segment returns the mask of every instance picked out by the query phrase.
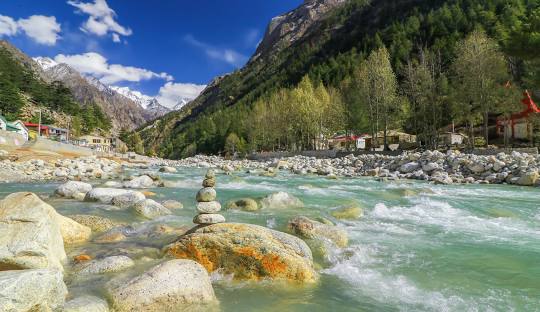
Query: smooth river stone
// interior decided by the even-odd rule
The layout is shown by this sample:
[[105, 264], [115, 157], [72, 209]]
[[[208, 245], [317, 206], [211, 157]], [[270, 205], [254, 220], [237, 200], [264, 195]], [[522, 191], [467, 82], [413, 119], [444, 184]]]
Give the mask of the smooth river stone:
[[221, 209], [221, 205], [220, 203], [216, 201], [211, 201], [213, 202], [199, 202], [197, 205], [197, 210], [199, 213], [206, 214], [213, 214], [219, 212]]
[[215, 171], [211, 169], [209, 170], [208, 170], [205, 176], [205, 178], [209, 179], [214, 178], [215, 178]]
[[204, 188], [203, 188], [197, 193], [196, 198], [197, 202], [210, 202], [215, 200], [217, 195], [215, 189], [208, 187]]
[[212, 224], [223, 223], [227, 220], [222, 215], [218, 214], [199, 214], [193, 219], [193, 223], [198, 224]]
[[214, 178], [207, 178], [203, 180], [202, 186], [205, 187], [214, 187], [216, 184], [216, 179]]

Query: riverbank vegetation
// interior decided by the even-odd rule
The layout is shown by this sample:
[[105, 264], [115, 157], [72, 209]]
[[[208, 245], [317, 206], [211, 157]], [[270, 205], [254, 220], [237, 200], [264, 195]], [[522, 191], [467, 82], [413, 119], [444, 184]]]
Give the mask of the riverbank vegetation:
[[[337, 131], [371, 134], [388, 129], [400, 129], [418, 135], [426, 147], [434, 148], [438, 129], [452, 125], [462, 126], [468, 133], [479, 127], [485, 127], [491, 115], [507, 116], [521, 110], [521, 94], [526, 89], [535, 90], [539, 80], [538, 38], [540, 9], [537, 1], [519, 0], [505, 0], [393, 1], [373, 2], [353, 1], [333, 12], [312, 31], [292, 46], [281, 51], [270, 60], [258, 60], [219, 81], [219, 90], [202, 95], [198, 101], [204, 104], [168, 116], [158, 123], [140, 132], [146, 150], [161, 156], [177, 158], [199, 153], [214, 153], [234, 151], [314, 149], [331, 134]], [[231, 136], [237, 144], [231, 145]]]

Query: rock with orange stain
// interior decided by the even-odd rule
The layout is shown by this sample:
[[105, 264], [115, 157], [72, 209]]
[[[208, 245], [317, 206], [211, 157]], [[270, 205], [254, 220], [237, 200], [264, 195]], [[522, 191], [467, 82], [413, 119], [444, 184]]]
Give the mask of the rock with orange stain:
[[200, 263], [210, 272], [219, 270], [226, 274], [233, 274], [236, 279], [260, 280], [267, 278], [309, 283], [317, 281], [318, 276], [313, 267], [313, 260], [311, 251], [305, 242], [298, 238], [291, 235], [255, 225], [232, 223], [221, 223], [197, 228], [189, 234], [182, 236], [174, 243], [165, 248], [165, 253], [173, 257], [181, 259], [191, 259]]
[[141, 193], [147, 197], [153, 197], [157, 195], [156, 193], [149, 191], [142, 191]]
[[74, 262], [76, 263], [80, 263], [92, 260], [92, 257], [86, 254], [82, 254], [74, 257]]

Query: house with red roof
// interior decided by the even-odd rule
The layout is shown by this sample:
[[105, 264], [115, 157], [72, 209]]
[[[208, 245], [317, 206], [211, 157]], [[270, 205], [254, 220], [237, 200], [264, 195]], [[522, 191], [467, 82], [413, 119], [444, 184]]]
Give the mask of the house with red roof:
[[531, 122], [531, 117], [540, 116], [540, 110], [534, 101], [533, 101], [529, 92], [525, 90], [524, 97], [521, 102], [524, 106], [523, 111], [512, 114], [509, 119], [502, 116], [497, 119], [497, 135], [504, 137], [506, 135], [510, 138], [527, 140], [531, 138], [533, 134], [533, 126]]

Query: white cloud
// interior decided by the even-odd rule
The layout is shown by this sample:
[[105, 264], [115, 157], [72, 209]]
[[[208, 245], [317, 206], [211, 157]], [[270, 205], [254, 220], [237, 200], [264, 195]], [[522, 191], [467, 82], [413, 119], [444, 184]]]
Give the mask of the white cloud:
[[231, 49], [226, 49], [218, 48], [206, 43], [200, 41], [196, 39], [191, 35], [187, 35], [183, 38], [187, 43], [195, 47], [199, 48], [203, 50], [207, 56], [213, 59], [224, 62], [236, 67], [240, 67], [246, 63], [248, 59], [248, 57]]
[[176, 83], [168, 82], [160, 88], [158, 96], [156, 98], [160, 104], [169, 108], [173, 108], [180, 102], [183, 100], [193, 100], [203, 91], [206, 86], [189, 83]]
[[54, 60], [59, 63], [64, 63], [69, 65], [84, 74], [92, 76], [98, 79], [105, 84], [112, 84], [123, 81], [132, 82], [136, 82], [153, 79], [163, 79], [168, 81], [172, 81], [173, 77], [166, 73], [156, 73], [147, 69], [117, 64], [109, 64], [107, 59], [100, 54], [93, 52], [75, 55], [66, 55], [60, 54], [55, 57]]
[[77, 8], [80, 13], [89, 15], [88, 20], [82, 25], [81, 29], [86, 32], [100, 36], [104, 36], [110, 34], [114, 42], [120, 42], [120, 36], [128, 36], [132, 35], [132, 30], [119, 24], [115, 19], [117, 16], [115, 11], [108, 6], [106, 0], [94, 0], [94, 2], [83, 2], [75, 0], [69, 0], [67, 3]]
[[55, 17], [53, 16], [33, 15], [25, 19], [20, 19], [16, 22], [12, 17], [0, 15], [0, 37], [5, 36], [14, 36], [20, 31], [24, 32], [26, 35], [37, 43], [51, 46], [56, 44], [57, 40], [60, 38], [59, 34], [61, 31], [61, 25], [57, 22]]
[[23, 30], [26, 34], [26, 35], [34, 40], [38, 43], [46, 45], [55, 45], [60, 36], [58, 35], [61, 30], [60, 24], [56, 23], [56, 19], [53, 15], [49, 17], [40, 15], [33, 15], [26, 19], [20, 19], [18, 22], [19, 28]]
[[5, 36], [12, 36], [16, 34], [18, 29], [18, 26], [16, 22], [12, 18], [8, 16], [0, 15], [0, 37]]

